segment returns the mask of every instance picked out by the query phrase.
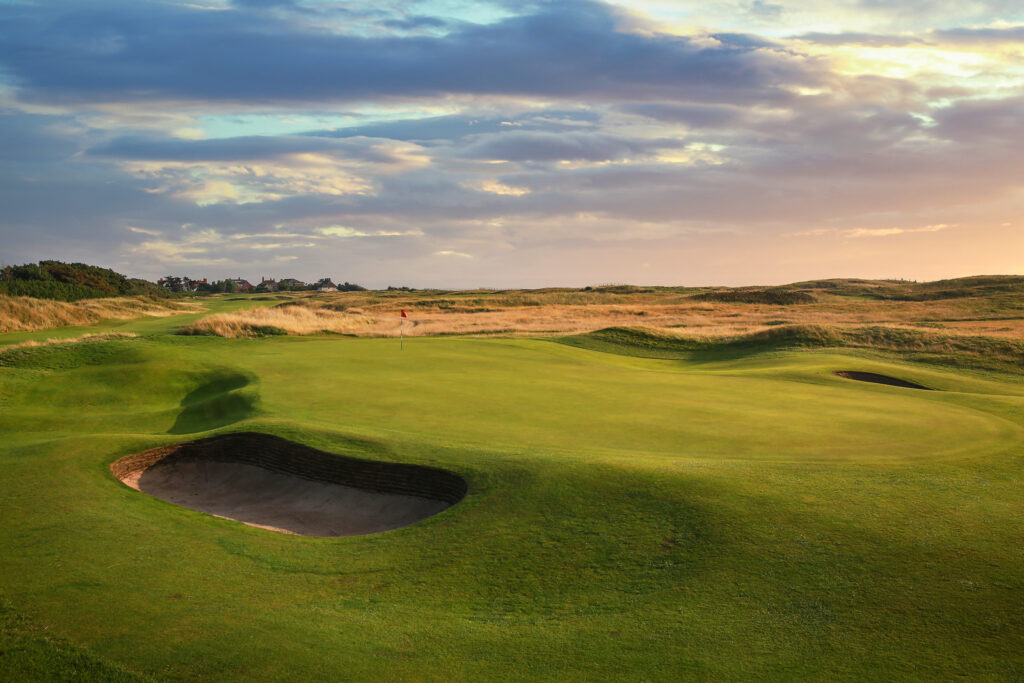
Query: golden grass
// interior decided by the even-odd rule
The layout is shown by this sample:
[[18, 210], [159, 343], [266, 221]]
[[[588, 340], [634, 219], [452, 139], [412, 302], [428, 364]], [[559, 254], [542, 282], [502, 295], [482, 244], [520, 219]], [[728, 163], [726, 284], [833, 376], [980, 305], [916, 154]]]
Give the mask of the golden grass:
[[77, 337], [69, 338], [51, 338], [43, 340], [32, 340], [0, 347], [0, 354], [20, 349], [27, 348], [86, 342], [99, 342], [138, 337], [132, 333], [105, 333], [103, 334], [88, 334]]
[[540, 291], [534, 292], [413, 293], [401, 295], [359, 292], [301, 297], [272, 308], [260, 308], [210, 316], [188, 326], [184, 333], [239, 337], [273, 334], [309, 335], [325, 332], [374, 337], [399, 336], [400, 308], [410, 313], [404, 328], [406, 336], [473, 335], [501, 334], [530, 335], [580, 333], [610, 327], [637, 326], [681, 332], [687, 336], [726, 337], [751, 333], [786, 324], [844, 327], [879, 325], [970, 335], [1024, 336], [1024, 319], [998, 318], [982, 298], [923, 302], [869, 301], [824, 296], [819, 303], [786, 306], [695, 301], [675, 292], [627, 293]]
[[286, 307], [259, 308], [231, 313], [211, 315], [181, 329], [181, 334], [207, 334], [228, 337], [249, 337], [261, 334], [285, 333], [295, 335], [306, 335], [328, 332], [333, 333], [366, 335], [367, 328], [379, 325], [377, 318], [356, 313], [334, 311], [326, 308], [304, 305], [294, 305]]
[[144, 316], [167, 316], [200, 311], [202, 307], [196, 303], [153, 299], [145, 297], [125, 297], [90, 299], [71, 303], [26, 297], [12, 297], [0, 295], [0, 331], [31, 331], [73, 325], [89, 325], [104, 319], [129, 319]]

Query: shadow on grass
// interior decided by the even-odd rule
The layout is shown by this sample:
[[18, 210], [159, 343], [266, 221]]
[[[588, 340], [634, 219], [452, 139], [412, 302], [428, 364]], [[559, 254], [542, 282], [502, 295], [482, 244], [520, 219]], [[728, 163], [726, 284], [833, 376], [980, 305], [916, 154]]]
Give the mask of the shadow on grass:
[[168, 430], [168, 434], [186, 434], [206, 431], [236, 423], [253, 415], [256, 411], [257, 396], [254, 390], [246, 391], [252, 381], [250, 377], [237, 372], [225, 371], [206, 376], [206, 381], [185, 396], [181, 402], [182, 409], [172, 427]]

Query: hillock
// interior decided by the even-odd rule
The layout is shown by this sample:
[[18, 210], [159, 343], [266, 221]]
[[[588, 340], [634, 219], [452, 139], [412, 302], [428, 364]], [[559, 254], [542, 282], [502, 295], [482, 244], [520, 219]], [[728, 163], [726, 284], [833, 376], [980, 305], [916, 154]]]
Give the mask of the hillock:
[[846, 279], [819, 280], [794, 283], [789, 286], [807, 290], [818, 290], [832, 295], [888, 301], [931, 301], [1002, 295], [1024, 295], [1024, 276], [1004, 275], [974, 276], [925, 282], [918, 282], [903, 280], [880, 280]]
[[818, 300], [812, 295], [805, 292], [786, 289], [772, 288], [774, 289], [733, 289], [717, 291], [712, 291], [695, 294], [689, 297], [691, 300], [725, 303], [737, 303], [779, 305], [793, 305], [814, 303]]
[[1020, 374], [1024, 365], [1024, 340], [986, 336], [953, 335], [886, 326], [843, 327], [820, 325], [786, 325], [747, 334], [722, 337], [689, 337], [654, 329], [639, 327], [608, 328], [588, 333], [555, 338], [557, 342], [580, 348], [631, 356], [668, 359], [694, 359], [706, 354], [744, 356], [756, 353], [804, 348], [852, 348], [876, 351], [910, 360], [954, 367], [990, 370]]

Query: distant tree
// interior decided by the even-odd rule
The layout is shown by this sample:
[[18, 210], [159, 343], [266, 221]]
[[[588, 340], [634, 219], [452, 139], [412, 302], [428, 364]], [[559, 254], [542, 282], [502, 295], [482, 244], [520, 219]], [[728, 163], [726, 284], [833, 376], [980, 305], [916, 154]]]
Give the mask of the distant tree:
[[209, 293], [223, 293], [230, 290], [227, 289], [229, 281], [227, 280], [221, 280], [219, 281], [215, 281], [207, 285]]
[[180, 292], [184, 291], [185, 285], [182, 278], [177, 276], [167, 276], [163, 278], [165, 287], [174, 292]]

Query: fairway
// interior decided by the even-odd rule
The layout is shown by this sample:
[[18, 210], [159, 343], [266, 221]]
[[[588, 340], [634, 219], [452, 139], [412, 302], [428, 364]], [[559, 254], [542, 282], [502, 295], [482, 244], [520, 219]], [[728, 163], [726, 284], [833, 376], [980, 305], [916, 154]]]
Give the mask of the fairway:
[[[966, 674], [1013, 678], [1022, 675], [1021, 591], [1024, 568], [1020, 464], [1024, 455], [1024, 385], [835, 351], [784, 352], [687, 362], [601, 353], [538, 339], [425, 338], [406, 341], [328, 337], [241, 339], [155, 336], [39, 348], [0, 370], [3, 495], [3, 597], [17, 614], [97, 656], [99, 663], [165, 679], [462, 678], [711, 677], [945, 677]], [[338, 455], [443, 468], [466, 479], [470, 492], [460, 503], [408, 527], [366, 536], [326, 539], [287, 535], [173, 505], [122, 485], [107, 468], [120, 457], [150, 448], [231, 432], [265, 432]], [[0, 657], [0, 671], [55, 656], [55, 645], [38, 643]], [[923, 383], [931, 392], [853, 381], [833, 373], [854, 370]]]

